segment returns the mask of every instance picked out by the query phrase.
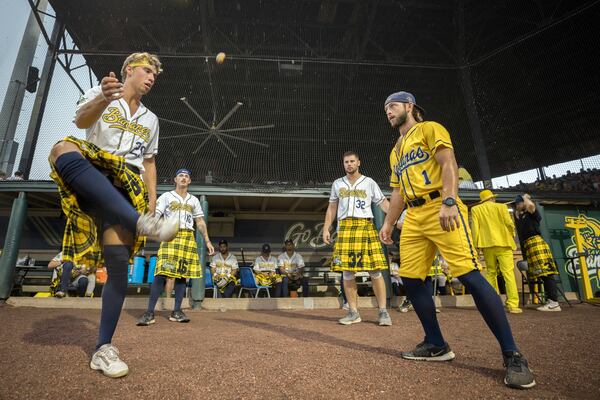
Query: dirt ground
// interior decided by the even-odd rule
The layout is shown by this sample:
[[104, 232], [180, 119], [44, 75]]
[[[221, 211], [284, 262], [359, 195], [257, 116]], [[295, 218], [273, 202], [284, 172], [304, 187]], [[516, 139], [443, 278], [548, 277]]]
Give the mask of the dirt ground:
[[600, 399], [600, 308], [579, 304], [560, 313], [544, 313], [529, 309], [520, 315], [508, 315], [522, 352], [528, 357], [539, 384], [534, 390], [522, 391], [506, 388], [502, 383], [504, 372], [498, 347], [476, 310], [444, 309], [439, 317], [447, 340], [457, 355], [454, 361], [447, 363], [426, 363], [402, 360], [399, 352], [409, 349], [422, 339], [422, 330], [414, 312], [404, 314], [391, 310], [394, 327], [380, 327], [375, 324], [376, 310], [362, 310], [363, 323], [350, 326], [340, 326], [336, 322], [343, 310], [188, 312], [192, 320], [188, 325], [168, 322], [168, 312], [158, 312], [156, 325], [146, 327], [135, 327], [137, 311], [124, 311], [113, 342], [130, 368], [130, 375], [114, 381], [89, 368], [89, 359], [97, 334], [99, 310], [71, 310], [0, 307], [0, 399], [262, 399], [360, 399], [510, 399]]

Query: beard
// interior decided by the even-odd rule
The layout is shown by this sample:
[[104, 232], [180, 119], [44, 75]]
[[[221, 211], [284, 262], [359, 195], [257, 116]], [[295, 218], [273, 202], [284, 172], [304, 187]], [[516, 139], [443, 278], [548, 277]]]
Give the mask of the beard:
[[391, 123], [392, 123], [392, 127], [393, 129], [397, 129], [405, 123], [407, 119], [407, 114], [406, 110], [403, 110], [402, 113], [394, 118]]
[[229, 249], [219, 249], [220, 253], [222, 254], [226, 254], [228, 250]]

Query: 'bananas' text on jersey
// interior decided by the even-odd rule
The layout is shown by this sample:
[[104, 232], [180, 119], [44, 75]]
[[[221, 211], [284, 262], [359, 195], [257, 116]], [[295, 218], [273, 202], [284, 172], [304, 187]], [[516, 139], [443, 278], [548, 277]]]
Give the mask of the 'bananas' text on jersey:
[[341, 188], [339, 192], [339, 197], [342, 198], [353, 197], [357, 197], [363, 199], [367, 198], [366, 190], [358, 189], [351, 189]]
[[142, 125], [132, 121], [128, 121], [121, 113], [117, 107], [108, 107], [107, 110], [109, 112], [102, 115], [102, 120], [109, 124], [109, 128], [115, 128], [130, 132], [144, 140], [145, 142], [149, 142], [150, 129]]

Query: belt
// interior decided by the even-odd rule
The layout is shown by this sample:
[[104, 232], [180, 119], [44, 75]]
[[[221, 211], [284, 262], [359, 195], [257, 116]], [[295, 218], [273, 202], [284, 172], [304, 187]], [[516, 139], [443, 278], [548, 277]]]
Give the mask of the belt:
[[429, 193], [422, 197], [407, 201], [407, 205], [410, 207], [416, 207], [424, 205], [426, 202], [435, 199], [439, 197], [441, 197], [441, 193], [438, 191], [434, 191]]

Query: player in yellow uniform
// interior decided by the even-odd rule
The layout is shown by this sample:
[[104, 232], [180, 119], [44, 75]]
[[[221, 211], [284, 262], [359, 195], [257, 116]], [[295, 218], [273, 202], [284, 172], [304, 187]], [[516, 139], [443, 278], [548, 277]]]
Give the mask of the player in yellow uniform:
[[482, 250], [486, 265], [486, 277], [498, 294], [498, 269], [502, 274], [505, 284], [507, 298], [506, 305], [508, 313], [523, 313], [519, 305], [519, 298], [514, 270], [513, 252], [516, 248], [515, 239], [515, 225], [505, 204], [496, 203], [495, 199], [497, 196], [490, 190], [486, 189], [480, 192], [480, 203], [471, 208], [472, 220], [472, 229], [475, 247]]
[[452, 144], [448, 131], [439, 123], [423, 120], [424, 110], [417, 105], [413, 95], [406, 92], [398, 92], [389, 96], [384, 103], [385, 113], [392, 127], [399, 130], [400, 136], [390, 155], [392, 195], [388, 213], [380, 232], [380, 239], [387, 244], [392, 244], [391, 234], [393, 226], [404, 207], [408, 207], [400, 238], [400, 257], [402, 261], [400, 272], [409, 299], [413, 305], [425, 331], [424, 341], [416, 346], [414, 350], [402, 353], [403, 358], [412, 360], [449, 361], [455, 357], [442, 335], [437, 319], [433, 299], [424, 282], [433, 260], [437, 248], [449, 266], [450, 272], [462, 282], [472, 295], [478, 309], [500, 344], [506, 368], [505, 384], [510, 387], [525, 389], [535, 386], [535, 379], [524, 356], [518, 351], [500, 297], [481, 274], [468, 223], [467, 208], [458, 197], [458, 172]]

